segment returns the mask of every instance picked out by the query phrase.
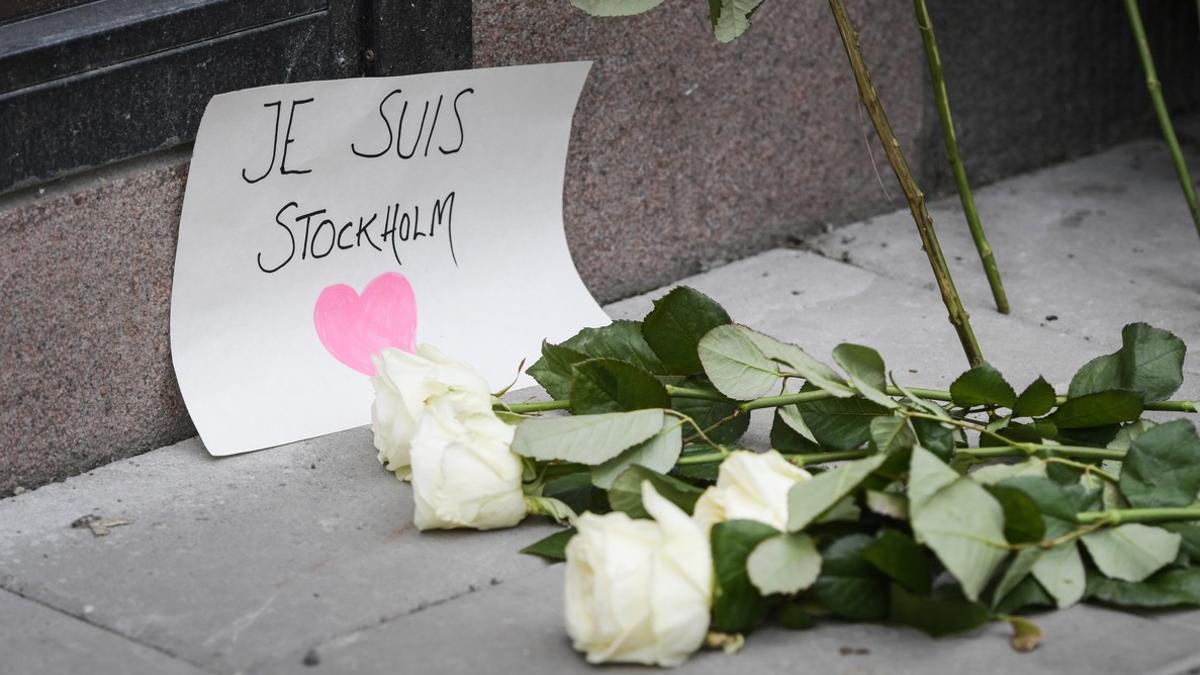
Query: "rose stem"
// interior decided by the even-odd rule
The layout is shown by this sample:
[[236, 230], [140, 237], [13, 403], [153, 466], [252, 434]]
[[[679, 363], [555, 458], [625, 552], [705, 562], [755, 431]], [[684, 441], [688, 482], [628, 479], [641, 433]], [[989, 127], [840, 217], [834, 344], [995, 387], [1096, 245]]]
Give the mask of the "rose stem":
[[925, 205], [925, 199], [914, 178], [871, 81], [855, 32], [846, 13], [842, 0], [828, 0], [832, 11], [856, 81], [860, 97], [874, 125], [892, 168], [904, 192], [948, 313], [948, 317], [956, 332], [971, 366], [981, 365], [983, 358], [966, 311], [956, 290], [937, 237], [933, 221]]
[[1147, 86], [1164, 139], [1167, 143], [1182, 190], [1198, 234], [1200, 234], [1200, 205], [1191, 179], [1162, 94], [1162, 86], [1158, 78], [1143, 25], [1137, 0], [1126, 0], [1125, 4], [1145, 74]]
[[959, 150], [944, 77], [932, 22], [924, 0], [914, 0], [914, 6], [930, 71], [940, 121], [948, 158], [954, 177], [965, 217], [985, 272], [998, 312], [1005, 314], [1009, 313], [1009, 303], [992, 250], [979, 217]]

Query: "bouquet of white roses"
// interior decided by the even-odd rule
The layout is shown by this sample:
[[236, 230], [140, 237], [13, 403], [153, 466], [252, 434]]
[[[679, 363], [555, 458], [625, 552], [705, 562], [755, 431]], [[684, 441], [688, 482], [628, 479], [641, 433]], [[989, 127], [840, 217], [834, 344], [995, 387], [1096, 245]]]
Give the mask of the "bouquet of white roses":
[[[1125, 327], [1120, 350], [1085, 363], [1062, 396], [1040, 377], [1019, 392], [987, 363], [965, 372], [945, 391], [905, 386], [890, 375], [877, 351], [844, 343], [832, 352], [841, 373], [795, 346], [733, 323], [723, 308], [695, 290], [679, 287], [662, 298], [642, 322], [619, 321], [543, 348], [542, 358], [528, 370], [554, 400], [508, 405], [491, 396], [482, 377], [426, 346], [414, 354], [388, 350], [377, 359], [373, 432], [381, 463], [401, 477], [411, 477], [418, 528], [491, 528], [515, 525], [528, 513], [546, 514], [570, 526], [523, 551], [566, 563], [566, 631], [589, 661], [677, 665], [705, 644], [735, 649], [766, 619], [803, 629], [822, 617], [907, 624], [937, 636], [1000, 620], [1012, 624], [1017, 649], [1033, 649], [1043, 636], [1023, 613], [1087, 600], [1128, 607], [1200, 606], [1200, 439], [1188, 420], [1156, 423], [1141, 418], [1145, 410], [1196, 412], [1193, 402], [1167, 400], [1181, 385], [1184, 344], [1172, 334], [1140, 323]], [[753, 410], [772, 410], [771, 449], [750, 450], [739, 446]]]

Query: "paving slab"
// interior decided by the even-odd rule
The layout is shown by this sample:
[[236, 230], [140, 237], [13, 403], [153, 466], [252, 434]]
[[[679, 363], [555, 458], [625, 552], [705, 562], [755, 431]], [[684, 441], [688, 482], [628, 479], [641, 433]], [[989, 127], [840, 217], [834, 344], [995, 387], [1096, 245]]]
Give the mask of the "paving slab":
[[[1200, 240], [1190, 217], [1165, 146], [1155, 139], [1120, 145], [1098, 154], [1010, 179], [974, 191], [980, 216], [993, 248], [1015, 316], [1093, 341], [1109, 341], [1126, 322], [1144, 321], [1172, 331], [1195, 345], [1200, 337]], [[821, 253], [892, 279], [931, 288], [932, 276], [909, 213], [906, 208], [828, 232], [807, 242]], [[957, 286], [974, 318], [995, 314], [994, 306], [956, 194], [933, 201], [929, 206]], [[1187, 150], [1193, 177], [1200, 177], [1200, 150]]]
[[[310, 651], [331, 672], [534, 668], [537, 672], [580, 669], [583, 663], [566, 645], [560, 614], [561, 572], [515, 551], [551, 531], [547, 524], [534, 520], [506, 532], [419, 534], [412, 525], [411, 489], [379, 468], [367, 429], [358, 429], [220, 461], [209, 457], [196, 439], [103, 467], [89, 474], [0, 501], [0, 586], [84, 629], [101, 631], [214, 672], [296, 672]], [[856, 266], [801, 250], [776, 250], [683, 280], [723, 302], [737, 320], [801, 345], [823, 360], [838, 342], [853, 341], [876, 346], [901, 382], [943, 388], [967, 366], [936, 291], [925, 280], [920, 251], [901, 252], [913, 236], [881, 221], [847, 230], [886, 234], [889, 264]], [[764, 630], [735, 661], [715, 653], [694, 660], [687, 670], [773, 672], [795, 664], [820, 664], [819, 672], [951, 672], [967, 668], [1003, 673], [1026, 666], [1051, 672], [1178, 672], [1190, 666], [1200, 614], [1190, 612], [1144, 617], [1083, 606], [1042, 620], [1055, 641], [1020, 662], [995, 631], [933, 643], [913, 632], [883, 627], [831, 625], [803, 634]], [[1195, 341], [1200, 329], [1184, 310], [1195, 295], [1188, 283], [1161, 283], [1146, 305], [1153, 317], [1137, 314], [1121, 292], [1134, 284], [1102, 286], [1104, 277], [1126, 275], [1142, 258], [1112, 255], [1090, 288], [1068, 266], [1046, 267], [1039, 281], [1079, 309], [1079, 321], [1044, 321], [1030, 308], [1007, 317], [975, 307], [975, 326], [988, 359], [1019, 388], [1041, 373], [1062, 391], [1079, 364], [1119, 346], [1118, 306]], [[70, 524], [89, 513], [132, 521], [101, 537]], [[639, 318], [667, 288], [609, 306], [614, 317]], [[1058, 184], [1088, 184], [1069, 170], [1114, 156], [1127, 158], [1137, 144], [1059, 168]], [[1115, 231], [1077, 241], [1081, 251], [1115, 251]], [[755, 414], [749, 441], [765, 446], [769, 414]], [[860, 643], [871, 653], [842, 657], [838, 648]], [[1179, 269], [1146, 264], [1139, 274], [1175, 274]], [[1112, 295], [1112, 303], [1086, 304], [1096, 292]], [[1180, 396], [1198, 398], [1197, 382], [1187, 382]], [[1054, 207], [1059, 196], [1028, 193]], [[33, 660], [42, 647], [21, 645]], [[510, 395], [515, 399], [542, 395], [527, 390]], [[911, 279], [893, 271], [914, 265]], [[123, 672], [101, 664], [94, 673]]]
[[[1008, 645], [1009, 626], [996, 624], [968, 634], [936, 639], [910, 629], [871, 624], [824, 623], [809, 631], [789, 631], [770, 626], [750, 635], [742, 652], [733, 656], [706, 650], [672, 672], [704, 674], [783, 672], [912, 675], [935, 673], [1007, 674], [1018, 672], [1091, 675], [1095, 673], [1180, 673], [1200, 662], [1194, 632], [1151, 622], [1133, 615], [1081, 605], [1066, 611], [1036, 617], [1047, 638], [1034, 653], [1019, 654]], [[485, 672], [514, 673], [647, 673], [649, 669], [614, 665], [594, 672], [571, 647], [563, 628], [563, 565], [557, 565], [541, 572], [318, 647], [257, 668], [256, 675], [290, 674], [305, 657], [317, 663], [305, 672], [371, 674], [396, 672], [466, 674]]]
[[[420, 535], [412, 524], [412, 489], [378, 467], [368, 430], [359, 429], [265, 451], [219, 460], [210, 458], [196, 439], [107, 466], [79, 477], [0, 502], [0, 583], [2, 587], [133, 640], [156, 647], [219, 672], [234, 672], [273, 655], [365, 628], [461, 594], [540, 569], [540, 562], [514, 552], [549, 532], [549, 526], [535, 522], [515, 530], [487, 533], [450, 532]], [[70, 524], [88, 513], [132, 521], [101, 537]]]
[[75, 673], [123, 673], [127, 675], [203, 675], [204, 671], [162, 652], [131, 641], [6, 591], [0, 590], [0, 675]]

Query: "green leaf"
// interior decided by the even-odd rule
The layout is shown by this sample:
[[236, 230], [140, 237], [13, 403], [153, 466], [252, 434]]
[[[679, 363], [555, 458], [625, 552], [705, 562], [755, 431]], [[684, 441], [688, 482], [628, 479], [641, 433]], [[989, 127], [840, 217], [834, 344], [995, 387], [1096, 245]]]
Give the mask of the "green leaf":
[[1037, 607], [1053, 607], [1055, 603], [1053, 599], [1032, 576], [1026, 575], [1022, 581], [995, 606], [995, 612], [1002, 615], [1014, 613], [1021, 610]]
[[1169, 569], [1154, 575], [1142, 582], [1130, 582], [1107, 578], [1098, 572], [1092, 571], [1087, 574], [1087, 598], [1124, 607], [1163, 608], [1185, 605], [1200, 606], [1200, 568], [1193, 567], [1184, 569]]
[[1109, 449], [1128, 451], [1132, 445], [1132, 442], [1143, 433], [1156, 426], [1156, 422], [1146, 419], [1141, 419], [1130, 424], [1122, 426], [1111, 441], [1105, 447]]
[[1068, 396], [1073, 399], [1103, 391], [1119, 389], [1136, 391], [1145, 403], [1166, 400], [1179, 388], [1183, 380], [1182, 368], [1187, 347], [1179, 338], [1167, 331], [1155, 328], [1143, 323], [1126, 325], [1122, 331], [1122, 347], [1117, 352], [1094, 359], [1083, 366], [1075, 375], [1070, 384]]
[[922, 418], [911, 418], [910, 422], [917, 436], [919, 444], [935, 454], [944, 461], [949, 461], [955, 448], [955, 429], [947, 427], [936, 421]]
[[956, 472], [928, 451], [918, 446], [912, 450], [909, 493], [911, 524], [917, 541], [928, 546], [961, 585], [968, 599], [976, 600], [996, 567], [1006, 556], [1006, 541], [1004, 537], [1004, 513], [1001, 504], [979, 484]]
[[742, 35], [750, 26], [750, 20], [753, 13], [764, 0], [709, 0], [710, 18], [716, 39], [723, 43], [728, 43]]
[[1036, 458], [1032, 458], [1011, 464], [990, 464], [973, 471], [970, 475], [976, 481], [986, 485], [992, 485], [1013, 477], [1023, 476], [1046, 477], [1046, 461]]
[[893, 416], [880, 416], [872, 419], [869, 428], [871, 438], [879, 452], [890, 453], [897, 451], [911, 449], [917, 441], [916, 435], [906, 418]]
[[[1027, 548], [1018, 552], [1006, 569], [992, 593], [992, 605], [995, 609], [1005, 603], [1009, 596], [1027, 579], [1036, 584], [1029, 575], [1041, 552], [1038, 548]], [[1048, 599], [1047, 604], [1053, 604], [1052, 599]]]
[[651, 438], [622, 452], [615, 457], [593, 467], [591, 473], [593, 484], [602, 489], [610, 489], [615, 481], [630, 467], [636, 465], [664, 474], [672, 469], [679, 458], [682, 448], [682, 435], [680, 423], [673, 418], [666, 418], [661, 430]]
[[520, 550], [520, 553], [537, 556], [556, 562], [565, 561], [565, 549], [568, 542], [577, 533], [573, 527], [554, 533]]
[[573, 364], [588, 360], [587, 356], [566, 347], [551, 344], [543, 340], [542, 347], [542, 357], [531, 366], [527, 371], [547, 392], [553, 399], [564, 399], [569, 398], [574, 371]]
[[940, 597], [912, 594], [899, 584], [893, 582], [890, 586], [890, 620], [897, 623], [912, 626], [934, 637], [970, 630], [986, 624], [991, 618], [991, 614], [986, 606], [981, 603], [969, 601], [946, 594]]
[[607, 494], [592, 485], [590, 471], [585, 467], [578, 467], [580, 470], [547, 481], [542, 488], [542, 496], [555, 499], [565, 504], [578, 514], [587, 511], [601, 513], [608, 510]]
[[1132, 441], [1123, 463], [1119, 484], [1123, 495], [1133, 507], [1141, 508], [1189, 506], [1195, 502], [1200, 491], [1200, 439], [1190, 421], [1179, 419], [1148, 429]]
[[713, 600], [713, 616], [711, 629], [719, 632], [738, 633], [747, 632], [757, 624], [767, 610], [765, 599], [751, 581], [747, 569], [747, 560], [751, 553], [760, 542], [779, 533], [773, 528], [757, 521], [745, 520], [730, 520], [713, 526], [710, 534], [715, 577]]
[[[1078, 484], [1064, 486], [1051, 479], [1034, 475], [1022, 475], [1001, 480], [998, 485], [1019, 489], [1034, 500], [1045, 517], [1071, 524], [1076, 522], [1076, 513], [1089, 510], [1100, 503], [1100, 493]], [[1056, 536], [1048, 531], [1046, 536]]]
[[1047, 419], [1061, 429], [1071, 429], [1101, 427], [1139, 419], [1143, 409], [1141, 398], [1133, 391], [1111, 390], [1086, 395], [1067, 400]]
[[706, 429], [706, 433], [714, 442], [722, 444], [734, 444], [746, 433], [752, 416], [747, 413], [740, 413], [735, 403], [686, 398], [672, 398], [671, 407], [678, 412], [691, 417], [701, 428]]
[[729, 324], [717, 327], [707, 333], [699, 342], [698, 355], [707, 376], [720, 393], [734, 400], [750, 400], [763, 395], [777, 383], [781, 377], [777, 363], [767, 357], [749, 336], [749, 330], [741, 326]]
[[804, 420], [801, 411], [794, 405], [777, 407], [778, 418], [789, 427], [797, 434], [804, 439], [815, 445], [817, 444], [817, 440], [815, 436]]
[[868, 489], [865, 493], [865, 505], [872, 512], [898, 520], [907, 521], [909, 517], [907, 497], [899, 494]]
[[1160, 526], [1164, 529], [1173, 532], [1181, 536], [1181, 549], [1190, 559], [1191, 564], [1200, 563], [1200, 524], [1192, 522], [1176, 522], [1174, 523], [1165, 523]]
[[868, 621], [883, 619], [888, 613], [888, 581], [874, 566], [862, 557], [861, 552], [874, 541], [869, 535], [853, 534], [838, 539], [820, 551], [823, 559], [821, 574], [811, 589], [817, 599], [836, 615], [844, 619], [855, 621]]
[[[783, 406], [775, 409], [770, 434], [770, 443], [772, 448], [785, 452], [815, 452], [820, 448], [815, 441], [798, 432], [794, 426], [786, 421], [784, 410], [795, 406]], [[803, 418], [796, 413], [791, 415], [792, 420], [798, 420], [803, 424]], [[812, 435], [805, 423], [804, 427], [808, 436]]]
[[871, 419], [889, 413], [888, 409], [861, 398], [850, 398], [840, 399], [835, 398], [805, 402], [795, 405], [820, 445], [830, 450], [855, 450], [869, 440]]
[[1001, 485], [991, 485], [986, 488], [1002, 505], [1004, 512], [1004, 535], [1008, 542], [1014, 544], [1040, 542], [1045, 534], [1045, 523], [1037, 503], [1025, 493], [1018, 489]]
[[590, 465], [598, 465], [617, 455], [622, 451], [646, 440], [658, 433], [663, 427], [665, 416], [661, 408], [629, 412], [530, 419], [517, 426], [511, 450], [521, 456], [544, 460], [561, 460]]
[[1160, 528], [1134, 523], [1110, 527], [1086, 535], [1081, 539], [1097, 568], [1108, 577], [1133, 582], [1141, 582], [1177, 558], [1182, 538], [1180, 535]]
[[797, 482], [788, 492], [788, 530], [794, 532], [802, 530], [850, 493], [887, 459], [886, 455], [879, 454], [844, 464], [838, 467], [818, 474], [809, 480]]
[[621, 511], [634, 518], [646, 518], [650, 516], [642, 504], [642, 483], [648, 480], [659, 495], [671, 502], [690, 515], [703, 490], [690, 484], [639, 465], [632, 465], [614, 481], [608, 493], [608, 497], [611, 508], [616, 511]]
[[700, 340], [713, 328], [731, 323], [728, 313], [717, 303], [707, 296], [689, 287], [679, 286], [654, 302], [654, 308], [643, 320], [642, 331], [645, 340], [670, 371], [675, 374], [689, 375], [702, 372], [703, 368], [697, 350]]
[[1043, 377], [1040, 376], [1019, 395], [1013, 408], [1013, 417], [1037, 417], [1045, 414], [1053, 408], [1056, 402], [1056, 394], [1053, 388]]
[[781, 627], [790, 630], [806, 630], [815, 627], [816, 623], [813, 617], [802, 604], [795, 602], [788, 602], [778, 609], [777, 616], [778, 621]]
[[969, 407], [983, 405], [995, 405], [1012, 409], [1017, 400], [1017, 395], [1011, 385], [1007, 383], [999, 371], [989, 364], [984, 363], [963, 373], [950, 385], [950, 394], [954, 403], [962, 407]]
[[573, 413], [577, 415], [594, 414], [669, 407], [671, 402], [665, 387], [654, 376], [627, 363], [607, 358], [597, 358], [575, 364], [570, 399]]
[[656, 375], [669, 375], [668, 370], [646, 342], [642, 334], [642, 323], [637, 321], [617, 320], [604, 327], [583, 329], [574, 336], [565, 341], [560, 345], [591, 358], [609, 358], [625, 362]]
[[1039, 551], [1032, 568], [1032, 575], [1055, 600], [1058, 608], [1063, 609], [1075, 604], [1082, 599], [1086, 586], [1085, 569], [1076, 542], [1070, 540], [1047, 551]]
[[862, 396], [884, 407], [897, 408], [898, 404], [886, 394], [886, 378], [884, 361], [877, 351], [869, 347], [848, 343], [841, 343], [833, 351], [834, 360], [847, 372], [851, 382]]
[[796, 345], [780, 341], [774, 338], [743, 327], [745, 333], [766, 357], [780, 364], [782, 372], [792, 377], [798, 376], [804, 378], [808, 386], [825, 391], [838, 398], [852, 397], [856, 392], [831, 368], [813, 357]]
[[928, 594], [932, 587], [931, 571], [924, 548], [919, 545], [906, 535], [896, 530], [884, 528], [873, 542], [862, 550], [861, 556], [891, 579], [914, 593]]
[[812, 585], [821, 570], [821, 558], [811, 538], [803, 533], [794, 533], [775, 536], [764, 540], [756, 546], [747, 561], [747, 572], [752, 583], [763, 595], [778, 594], [793, 594]]
[[602, 17], [626, 16], [639, 14], [650, 10], [662, 4], [663, 0], [571, 0], [572, 5], [593, 16]]

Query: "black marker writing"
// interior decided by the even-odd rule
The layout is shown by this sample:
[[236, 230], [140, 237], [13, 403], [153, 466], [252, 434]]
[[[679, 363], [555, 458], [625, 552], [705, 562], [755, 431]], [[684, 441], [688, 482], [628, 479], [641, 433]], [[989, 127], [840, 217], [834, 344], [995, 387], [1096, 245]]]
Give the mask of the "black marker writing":
[[[280, 136], [282, 101], [276, 101], [264, 104], [266, 108], [275, 107], [275, 113], [274, 130], [272, 136], [272, 150], [270, 162], [264, 172], [256, 178], [251, 179], [243, 167], [242, 177], [245, 182], [253, 184], [265, 179], [274, 170], [276, 157], [280, 157], [279, 166], [281, 174], [303, 174], [310, 173], [312, 169], [287, 169], [287, 156], [288, 146], [296, 141], [291, 134], [297, 106], [311, 103], [314, 98], [292, 100], [286, 130], [283, 134], [282, 141], [278, 140]], [[278, 149], [282, 144], [282, 151]]]
[[[406, 160], [415, 157], [423, 146], [420, 156], [427, 157], [439, 127], [438, 122], [446, 95], [438, 95], [435, 104], [431, 98], [422, 101], [403, 99], [402, 103], [390, 102], [395, 97], [404, 94], [401, 89], [391, 91], [382, 98], [378, 105], [379, 116], [383, 123], [387, 140], [378, 151], [365, 150], [357, 143], [351, 142], [350, 149], [355, 156], [371, 159], [382, 157], [394, 149], [397, 156]], [[443, 156], [453, 154], [462, 150], [465, 139], [463, 115], [458, 102], [464, 94], [474, 93], [474, 88], [465, 88], [454, 96], [452, 107], [457, 123], [457, 146], [449, 149], [439, 144], [436, 146]], [[421, 105], [420, 121], [417, 122], [416, 108]], [[395, 117], [396, 106], [399, 106], [399, 116]], [[432, 117], [428, 116], [432, 106], [434, 113]], [[408, 115], [411, 102], [413, 115]], [[412, 139], [410, 143], [404, 140], [407, 136]], [[416, 132], [411, 131], [416, 124]], [[408, 134], [405, 128], [407, 120]]]
[[275, 224], [285, 232], [288, 243], [286, 256], [277, 256], [283, 260], [273, 267], [264, 265], [264, 252], [257, 253], [258, 268], [263, 272], [269, 274], [279, 271], [295, 259], [298, 245], [300, 252], [299, 260], [317, 260], [327, 257], [336, 250], [349, 250], [367, 245], [379, 252], [385, 250], [371, 237], [374, 229], [379, 240], [389, 247], [397, 264], [402, 265], [402, 252], [406, 244], [424, 239], [445, 239], [452, 262], [457, 267], [458, 263], [453, 240], [453, 210], [456, 193], [450, 190], [444, 197], [435, 199], [431, 208], [426, 212], [428, 217], [422, 220], [419, 204], [405, 210], [397, 201], [386, 205], [384, 210], [344, 220], [330, 216], [327, 209], [303, 211], [297, 202], [288, 202], [276, 213]]

